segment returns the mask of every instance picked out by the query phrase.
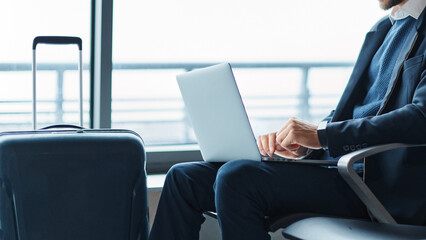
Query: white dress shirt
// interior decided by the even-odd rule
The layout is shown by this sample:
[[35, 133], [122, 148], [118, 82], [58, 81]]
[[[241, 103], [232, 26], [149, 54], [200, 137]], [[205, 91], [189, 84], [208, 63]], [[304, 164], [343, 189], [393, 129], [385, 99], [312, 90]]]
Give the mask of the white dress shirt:
[[418, 19], [426, 5], [426, 0], [408, 0], [402, 7], [395, 12], [391, 11], [393, 12], [389, 15], [390, 21], [391, 19], [392, 24], [397, 20], [403, 19], [409, 16], [414, 17], [412, 18]]

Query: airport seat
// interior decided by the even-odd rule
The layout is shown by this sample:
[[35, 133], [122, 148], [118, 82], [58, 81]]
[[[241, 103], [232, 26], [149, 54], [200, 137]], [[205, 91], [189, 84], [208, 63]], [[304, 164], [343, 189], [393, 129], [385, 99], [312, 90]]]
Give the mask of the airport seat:
[[283, 230], [283, 235], [286, 239], [293, 240], [299, 239], [314, 240], [326, 239], [331, 240], [342, 240], [346, 239], [351, 240], [386, 239], [390, 239], [394, 240], [398, 239], [402, 240], [419, 239], [426, 239], [426, 226], [417, 226], [398, 224], [394, 224], [376, 223], [364, 220], [347, 219], [327, 217], [311, 217], [296, 222], [290, 225]]
[[283, 236], [287, 239], [305, 239], [309, 240], [322, 239], [352, 239], [426, 239], [426, 226], [417, 226], [398, 224], [380, 202], [367, 186], [360, 178], [353, 169], [353, 164], [359, 160], [372, 155], [382, 152], [402, 147], [415, 147], [426, 146], [426, 144], [420, 145], [416, 145], [400, 144], [394, 143], [367, 148], [350, 153], [342, 157], [338, 163], [338, 171], [352, 189], [359, 197], [367, 207], [371, 214], [378, 222], [371, 222], [363, 220], [347, 219], [328, 217], [312, 217], [303, 219], [295, 222], [287, 226], [283, 231]]
[[[384, 145], [374, 146], [356, 151], [343, 156], [338, 162], [338, 171], [355, 193], [358, 195], [372, 215], [378, 222], [372, 222], [364, 220], [350, 219], [345, 219], [311, 213], [299, 213], [283, 216], [266, 217], [266, 226], [269, 232], [274, 232], [280, 229], [284, 228], [282, 234], [287, 239], [368, 239], [426, 239], [426, 226], [416, 226], [396, 224], [396, 222], [354, 170], [353, 167], [354, 163], [367, 157], [382, 152], [403, 147], [417, 147], [426, 146], [426, 144], [418, 145], [393, 143]], [[205, 215], [215, 218], [218, 218], [215, 212], [206, 212]]]
[[[318, 216], [318, 214], [306, 213], [295, 213], [297, 214], [293, 214], [285, 216], [281, 216], [271, 217], [267, 216], [265, 219], [266, 223], [266, 227], [269, 233], [270, 232], [274, 232], [280, 229], [280, 228], [284, 228], [291, 224], [300, 220]], [[217, 219], [217, 213], [208, 211], [210, 212], [205, 212], [204, 215], [207, 216]]]

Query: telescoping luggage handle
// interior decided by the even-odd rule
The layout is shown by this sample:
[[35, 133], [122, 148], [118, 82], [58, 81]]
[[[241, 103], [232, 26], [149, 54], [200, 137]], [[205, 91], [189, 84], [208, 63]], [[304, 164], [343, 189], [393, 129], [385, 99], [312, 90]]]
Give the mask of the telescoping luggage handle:
[[78, 45], [79, 51], [79, 61], [78, 65], [79, 73], [79, 110], [80, 126], [83, 127], [83, 97], [82, 84], [83, 86], [82, 79], [82, 70], [83, 72], [82, 65], [82, 42], [81, 38], [77, 37], [61, 36], [39, 36], [34, 38], [32, 47], [33, 55], [32, 69], [33, 75], [33, 128], [35, 131], [37, 127], [36, 108], [36, 50], [37, 44], [62, 44], [60, 45], [69, 44], [74, 44]]

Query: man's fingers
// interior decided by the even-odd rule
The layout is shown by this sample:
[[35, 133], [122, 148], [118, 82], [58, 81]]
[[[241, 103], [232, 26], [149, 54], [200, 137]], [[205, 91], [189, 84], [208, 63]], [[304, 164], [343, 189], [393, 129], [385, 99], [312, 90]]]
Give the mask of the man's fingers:
[[262, 139], [261, 141], [262, 136], [258, 136], [257, 139], [257, 145], [259, 150], [262, 155], [266, 155], [266, 153], [262, 144]]
[[269, 139], [268, 135], [263, 135], [261, 138], [263, 148], [265, 153], [264, 155], [267, 155], [269, 150]]
[[280, 145], [288, 151], [293, 152], [293, 153], [297, 152], [297, 151], [300, 146], [296, 141], [296, 137], [295, 137], [293, 132], [291, 130], [286, 137], [281, 141]]
[[300, 145], [298, 144], [291, 144], [286, 147], [291, 151], [297, 151], [300, 147]]
[[289, 152], [290, 152], [296, 156], [299, 156], [298, 152], [301, 146], [297, 141], [297, 139], [293, 131], [289, 131], [287, 134], [284, 130], [278, 137], [277, 135], [277, 141], [283, 149], [284, 149]]
[[295, 118], [291, 118], [283, 127], [277, 134], [277, 138], [276, 139], [279, 144], [284, 148], [289, 151], [293, 152], [298, 150], [301, 146], [313, 149], [317, 149], [321, 148], [318, 138], [317, 133], [317, 126], [308, 122]]
[[272, 133], [268, 134], [268, 140], [269, 144], [268, 155], [272, 157], [275, 151], [276, 139], [276, 135], [275, 133]]
[[288, 151], [289, 151], [292, 149], [294, 149], [295, 148], [288, 145], [292, 145], [297, 143], [294, 142], [291, 142], [291, 138], [292, 139], [294, 134], [292, 132], [290, 129], [284, 129], [283, 131], [279, 133], [276, 137], [276, 141], [285, 149]]
[[277, 142], [275, 142], [276, 146], [275, 147], [276, 151], [285, 151], [285, 149]]
[[316, 149], [321, 148], [317, 135], [317, 126], [315, 125], [296, 118], [290, 118], [278, 132], [263, 135], [258, 138], [258, 143], [259, 149], [264, 156], [266, 153], [271, 156], [275, 153], [282, 154], [287, 157], [298, 157], [306, 153], [307, 148]]
[[289, 119], [291, 120], [287, 121], [285, 125], [281, 128], [279, 132], [277, 132], [276, 139], [276, 141], [280, 143], [280, 145], [286, 148], [286, 146], [282, 145], [282, 141], [283, 143], [284, 139], [286, 139], [293, 129], [294, 125], [293, 121], [295, 120]]
[[278, 135], [287, 134], [290, 128], [291, 130], [297, 123], [298, 119], [294, 117], [291, 117], [283, 126], [278, 132], [277, 130], [277, 137]]
[[257, 137], [257, 145], [259, 150], [262, 155], [266, 155], [273, 156], [274, 152], [276, 148], [276, 142], [275, 137], [276, 139], [276, 134], [275, 132], [264, 135], [261, 135]]

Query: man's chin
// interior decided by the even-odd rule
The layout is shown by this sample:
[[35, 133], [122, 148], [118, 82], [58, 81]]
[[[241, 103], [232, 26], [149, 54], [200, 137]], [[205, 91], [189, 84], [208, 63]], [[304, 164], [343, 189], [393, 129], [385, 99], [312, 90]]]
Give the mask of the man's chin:
[[379, 5], [381, 9], [386, 10], [390, 9], [386, 6], [388, 5], [383, 2], [384, 1], [379, 1]]
[[380, 6], [383, 10], [387, 10], [403, 2], [405, 0], [379, 0], [379, 4]]

